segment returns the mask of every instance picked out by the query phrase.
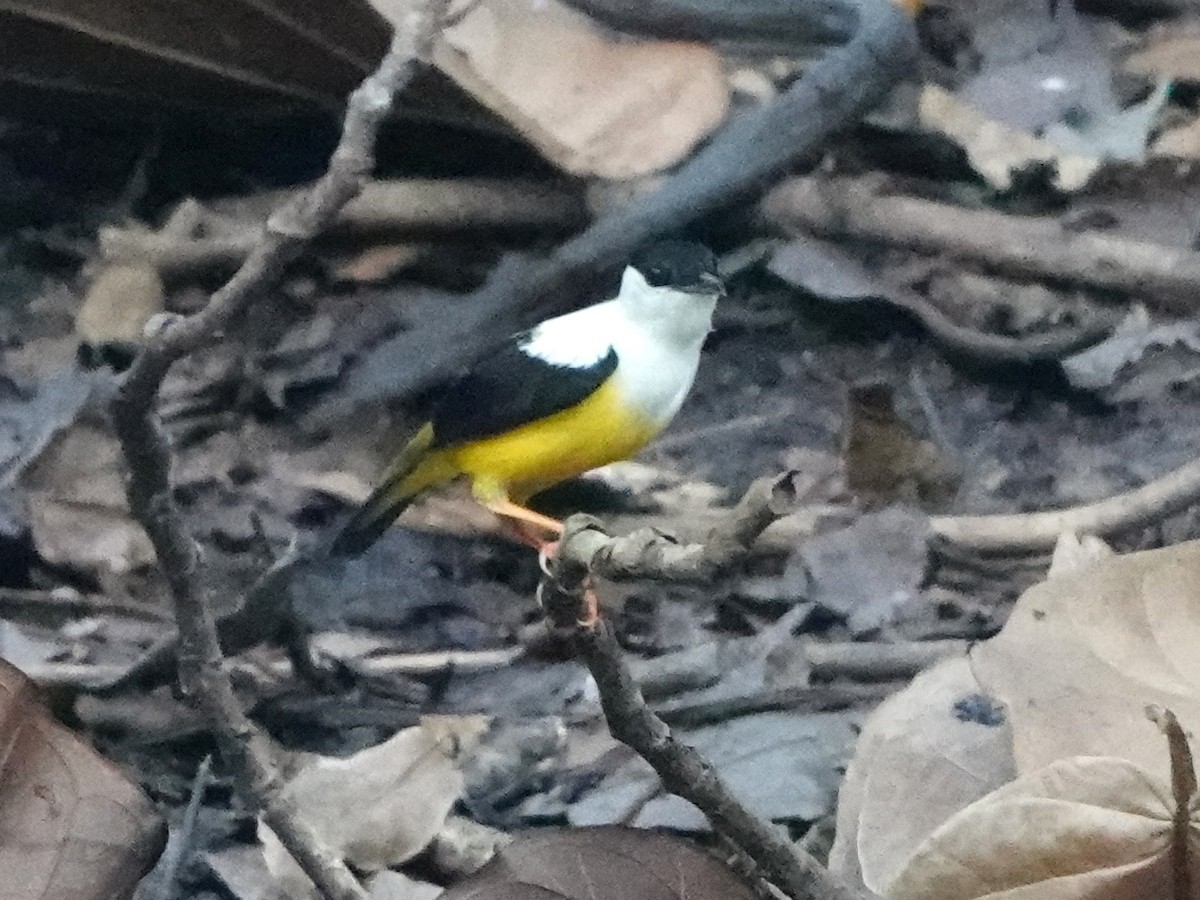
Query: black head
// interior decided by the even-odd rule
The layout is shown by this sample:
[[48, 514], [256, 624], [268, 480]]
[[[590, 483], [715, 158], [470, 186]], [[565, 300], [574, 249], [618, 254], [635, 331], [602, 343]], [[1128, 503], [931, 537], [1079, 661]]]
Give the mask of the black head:
[[717, 258], [708, 248], [698, 243], [679, 240], [669, 240], [655, 243], [645, 248], [633, 257], [631, 264], [641, 274], [648, 284], [654, 287], [670, 287], [684, 292], [710, 295], [723, 292], [717, 269]]

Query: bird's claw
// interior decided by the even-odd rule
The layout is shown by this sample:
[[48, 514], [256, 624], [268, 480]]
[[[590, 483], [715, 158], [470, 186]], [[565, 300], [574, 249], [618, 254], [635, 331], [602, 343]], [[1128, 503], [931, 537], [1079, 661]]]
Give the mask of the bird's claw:
[[552, 561], [557, 553], [559, 544], [559, 541], [548, 541], [541, 544], [538, 549], [538, 561], [540, 570], [545, 577], [554, 578], [551, 567]]

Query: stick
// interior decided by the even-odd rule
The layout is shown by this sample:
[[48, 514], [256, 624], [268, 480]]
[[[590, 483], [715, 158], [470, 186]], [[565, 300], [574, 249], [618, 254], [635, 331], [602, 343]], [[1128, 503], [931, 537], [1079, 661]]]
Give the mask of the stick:
[[917, 198], [892, 195], [862, 180], [796, 178], [779, 185], [764, 199], [761, 212], [767, 221], [785, 231], [806, 231], [825, 236], [855, 238], [978, 262], [1005, 275], [1065, 282], [1133, 295], [1172, 311], [1193, 313], [1200, 290], [1200, 253], [1187, 249], [1147, 243], [1093, 231], [1071, 231], [1055, 219], [975, 210]]
[[181, 866], [191, 849], [200, 808], [211, 777], [211, 757], [209, 754], [201, 762], [194, 777], [188, 802], [178, 830], [176, 843], [168, 848], [162, 862], [162, 874], [155, 895], [155, 900], [171, 900], [175, 895], [176, 882]]
[[[408, 179], [368, 182], [359, 195], [347, 203], [326, 233], [332, 236], [369, 233], [419, 232], [515, 228], [566, 231], [582, 226], [588, 217], [579, 191], [548, 182], [465, 179], [450, 180]], [[174, 227], [152, 232], [121, 227], [101, 228], [99, 239], [101, 255], [109, 261], [142, 261], [156, 268], [165, 279], [176, 279], [240, 264], [256, 248], [262, 228], [239, 220], [259, 218], [259, 213], [295, 200], [296, 191], [280, 191], [246, 200], [239, 198], [214, 201], [212, 207], [225, 227], [213, 225], [213, 236], [198, 237]]]
[[815, 679], [845, 678], [860, 681], [882, 681], [910, 678], [942, 659], [965, 654], [969, 646], [965, 640], [944, 640], [889, 642], [829, 642], [812, 640], [803, 642], [801, 646]]
[[956, 545], [980, 551], [1031, 552], [1052, 550], [1063, 531], [1104, 536], [1154, 523], [1183, 510], [1200, 500], [1200, 460], [1194, 460], [1139, 488], [1092, 503], [1063, 509], [1021, 514], [974, 516], [935, 516], [930, 519], [931, 530], [935, 536]]
[[[694, 803], [709, 819], [715, 830], [734, 842], [773, 881], [794, 900], [856, 900], [860, 895], [830, 874], [823, 866], [742, 805], [730, 792], [713, 769], [691, 748], [673, 739], [668, 726], [648, 708], [608, 624], [603, 619], [580, 625], [592, 572], [611, 571], [627, 576], [667, 578], [711, 576], [745, 557], [758, 534], [787, 509], [787, 498], [795, 499], [794, 472], [778, 478], [756, 482], [706, 544], [683, 547], [660, 535], [611, 538], [586, 516], [569, 518], [556, 555], [550, 562], [551, 574], [539, 587], [539, 595], [553, 623], [572, 632], [578, 657], [587, 665], [597, 685], [604, 713], [613, 736], [630, 747], [654, 768], [666, 789]], [[711, 561], [704, 561], [705, 547], [711, 548]]]
[[732, 4], [725, 0], [567, 0], [568, 4], [617, 29], [673, 40], [687, 39], [708, 40], [727, 38], [765, 40], [777, 45], [785, 44], [795, 50], [812, 43], [841, 43], [852, 37], [855, 25], [852, 6], [835, 0], [808, 0], [799, 4], [794, 0], [746, 0]]
[[656, 708], [655, 712], [665, 722], [675, 727], [694, 728], [756, 713], [784, 710], [807, 713], [842, 710], [854, 707], [874, 706], [898, 691], [904, 684], [895, 682], [874, 682], [867, 684], [797, 685], [755, 691], [736, 696], [705, 700], [689, 700], [685, 698]]
[[128, 469], [127, 493], [132, 513], [148, 532], [170, 592], [180, 634], [179, 671], [182, 688], [196, 700], [214, 727], [223, 757], [236, 775], [238, 787], [324, 895], [333, 900], [363, 900], [365, 893], [344, 863], [324, 847], [283, 796], [283, 784], [270, 741], [249, 721], [236, 697], [226, 673], [195, 546], [171, 493], [171, 451], [155, 415], [155, 401], [164, 378], [173, 363], [219, 338], [282, 271], [309, 239], [334, 220], [339, 210], [358, 192], [372, 168], [376, 133], [391, 107], [393, 94], [411, 78], [418, 58], [426, 51], [441, 5], [418, 3], [410, 8], [379, 68], [361, 84], [348, 101], [342, 135], [326, 173], [306, 195], [268, 219], [258, 245], [232, 279], [212, 296], [202, 312], [167, 323], [149, 339], [126, 375], [112, 403], [112, 416]]

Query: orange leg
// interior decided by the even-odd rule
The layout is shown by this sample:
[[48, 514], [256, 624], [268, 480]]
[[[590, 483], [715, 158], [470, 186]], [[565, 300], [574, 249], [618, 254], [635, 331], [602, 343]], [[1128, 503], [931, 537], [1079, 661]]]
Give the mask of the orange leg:
[[[507, 499], [493, 499], [485, 502], [486, 507], [499, 517], [510, 532], [520, 541], [538, 550], [540, 568], [549, 577], [549, 560], [554, 557], [563, 528], [562, 522], [528, 509]], [[582, 627], [593, 627], [599, 619], [598, 602], [589, 576], [584, 586], [584, 617], [577, 623]], [[554, 536], [547, 540], [547, 535]]]
[[[499, 517], [508, 531], [521, 542], [533, 547], [539, 554], [539, 563], [542, 571], [548, 575], [548, 560], [553, 557], [557, 549], [557, 538], [562, 532], [562, 522], [540, 514], [507, 500], [493, 500], [487, 502], [486, 506]], [[547, 539], [548, 535], [552, 535], [553, 539]]]
[[[517, 529], [526, 537], [537, 532], [520, 526], [532, 526], [532, 528], [557, 537], [561, 535], [563, 528], [562, 522], [529, 509], [506, 499], [493, 499], [485, 502], [486, 507], [501, 518], [512, 520]], [[534, 545], [540, 547], [544, 541], [540, 541]]]

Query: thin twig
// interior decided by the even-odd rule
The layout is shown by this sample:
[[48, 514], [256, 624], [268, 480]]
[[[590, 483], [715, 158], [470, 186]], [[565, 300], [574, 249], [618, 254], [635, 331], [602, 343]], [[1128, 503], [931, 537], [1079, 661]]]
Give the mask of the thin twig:
[[249, 720], [233, 692], [225, 668], [196, 548], [171, 493], [171, 451], [155, 414], [155, 401], [164, 377], [176, 361], [217, 340], [274, 281], [308, 241], [334, 219], [343, 205], [356, 195], [373, 168], [376, 133], [391, 108], [393, 95], [410, 79], [419, 59], [425, 55], [440, 4], [414, 3], [377, 70], [357, 88], [348, 101], [342, 135], [324, 176], [305, 194], [269, 218], [256, 248], [226, 285], [216, 292], [202, 312], [165, 323], [136, 358], [112, 403], [112, 416], [128, 469], [127, 493], [132, 513], [148, 532], [170, 592], [180, 634], [179, 673], [184, 690], [196, 700], [215, 729], [223, 758], [235, 774], [239, 788], [325, 896], [334, 900], [363, 900], [365, 893], [345, 864], [324, 847], [283, 796], [283, 784], [270, 742]]
[[190, 851], [200, 808], [211, 777], [211, 756], [206, 756], [198, 767], [194, 778], [188, 803], [178, 829], [175, 843], [168, 847], [163, 859], [161, 878], [155, 893], [158, 900], [170, 900], [175, 894], [176, 881], [183, 862]]
[[592, 574], [669, 579], [712, 578], [745, 558], [758, 535], [796, 501], [795, 472], [757, 482], [705, 544], [681, 546], [662, 535], [647, 532], [624, 538], [609, 537], [594, 523], [578, 516], [570, 519], [551, 565], [551, 575], [539, 586], [539, 595], [555, 626], [572, 631], [578, 657], [587, 665], [597, 685], [604, 713], [613, 736], [633, 749], [654, 768], [666, 789], [688, 800], [706, 814], [716, 831], [733, 841], [774, 882], [794, 900], [851, 900], [860, 896], [828, 872], [818, 861], [791, 843], [769, 823], [753, 814], [731, 794], [715, 771], [694, 749], [673, 739], [668, 725], [648, 708], [611, 629], [604, 620], [580, 625]]

